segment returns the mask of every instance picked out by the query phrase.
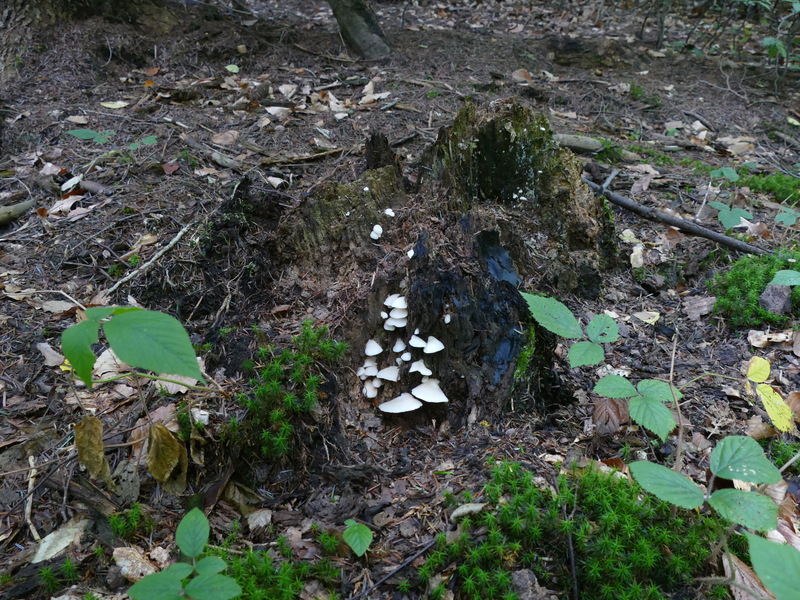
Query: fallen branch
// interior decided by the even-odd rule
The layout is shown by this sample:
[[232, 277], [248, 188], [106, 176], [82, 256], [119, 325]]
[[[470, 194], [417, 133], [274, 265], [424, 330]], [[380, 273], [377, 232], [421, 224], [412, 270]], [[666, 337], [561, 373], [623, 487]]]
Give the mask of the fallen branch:
[[0, 224], [4, 224], [10, 222], [23, 214], [34, 205], [34, 200], [28, 200], [10, 206], [0, 207]]
[[714, 231], [678, 217], [660, 212], [652, 208], [645, 207], [625, 197], [610, 191], [586, 178], [581, 179], [594, 191], [601, 194], [611, 202], [648, 220], [656, 222], [662, 222], [674, 227], [686, 233], [711, 240], [734, 250], [750, 254], [760, 255], [771, 254], [769, 251]]

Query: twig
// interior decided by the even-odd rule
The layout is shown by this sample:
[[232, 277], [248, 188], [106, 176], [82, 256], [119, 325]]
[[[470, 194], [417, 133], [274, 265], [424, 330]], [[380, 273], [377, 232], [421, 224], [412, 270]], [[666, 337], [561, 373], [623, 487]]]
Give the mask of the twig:
[[33, 499], [33, 492], [35, 488], [35, 481], [38, 471], [36, 468], [35, 458], [30, 454], [28, 457], [30, 468], [28, 483], [28, 492], [25, 507], [25, 520], [28, 525], [34, 540], [38, 542], [41, 538], [31, 519]]
[[352, 596], [347, 600], [355, 600], [368, 594], [374, 590], [384, 582], [411, 564], [413, 561], [424, 553], [437, 543], [437, 539], [435, 538], [424, 546], [416, 553], [404, 561], [397, 567], [373, 584], [373, 585], [354, 596]]
[[112, 294], [118, 290], [120, 286], [133, 279], [151, 268], [153, 264], [177, 244], [193, 225], [193, 223], [189, 223], [182, 228], [170, 241], [167, 245], [160, 250], [146, 263], [134, 271], [122, 278], [107, 291], [108, 295]]
[[678, 416], [678, 437], [673, 468], [676, 472], [680, 472], [682, 458], [683, 444], [684, 424], [679, 402], [674, 384], [674, 368], [676, 356], [678, 337], [676, 332], [673, 339], [673, 345], [671, 353], [670, 369], [669, 374], [669, 381], [670, 389], [673, 399], [673, 404]]
[[719, 233], [678, 217], [660, 212], [654, 209], [645, 207], [629, 199], [608, 190], [604, 190], [601, 186], [585, 178], [581, 178], [583, 182], [596, 192], [600, 193], [613, 203], [646, 219], [656, 222], [662, 222], [675, 227], [687, 233], [708, 239], [738, 251], [750, 254], [762, 255], [771, 254], [768, 250], [763, 249]]
[[[567, 537], [570, 563], [570, 567], [573, 584], [573, 592], [574, 600], [580, 600], [580, 596], [578, 584], [577, 569], [574, 550], [572, 533], [571, 529], [567, 529]], [[573, 508], [573, 509], [568, 517], [566, 510], [566, 505], [562, 504], [562, 514], [565, 520], [573, 518], [577, 508], [577, 494], [575, 494]]]

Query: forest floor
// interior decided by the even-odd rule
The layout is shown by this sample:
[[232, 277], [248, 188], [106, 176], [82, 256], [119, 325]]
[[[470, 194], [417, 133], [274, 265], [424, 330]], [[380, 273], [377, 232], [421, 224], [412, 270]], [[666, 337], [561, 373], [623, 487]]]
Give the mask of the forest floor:
[[[327, 553], [341, 576], [331, 585], [307, 578], [295, 597], [348, 598], [365, 591], [448, 528], [450, 502], [480, 501], [491, 463], [518, 460], [550, 482], [567, 459], [633, 460], [638, 454], [664, 462], [675, 449], [675, 435], [656, 448], [648, 434], [611, 408], [597, 410], [596, 369], [569, 369], [562, 358], [556, 368], [572, 400], [544, 408], [509, 405], [509, 411], [454, 431], [445, 422], [387, 420], [359, 391], [360, 348], [352, 348], [329, 375], [337, 380], [335, 397], [349, 451], [337, 452], [338, 440], [303, 439], [296, 462], [229, 456], [221, 439], [228, 416], [243, 416], [235, 396], [247, 390], [246, 360], [258, 360], [259, 346], [289, 347], [305, 318], [329, 327], [333, 339], [356, 341], [348, 311], [365, 310], [365, 296], [331, 302], [336, 290], [320, 290], [306, 281], [315, 277], [287, 265], [267, 298], [245, 271], [213, 271], [214, 279], [165, 285], [193, 272], [199, 229], [232, 194], [244, 175], [264, 189], [279, 191], [290, 213], [322, 182], [355, 182], [365, 173], [365, 140], [376, 132], [386, 136], [409, 180], [416, 179], [423, 153], [469, 98], [480, 105], [510, 97], [545, 114], [556, 133], [592, 136], [641, 155], [637, 162], [608, 161], [615, 154], [584, 155], [588, 175], [601, 184], [610, 164], [620, 171], [609, 188], [646, 206], [678, 214], [722, 232], [712, 200], [747, 209], [753, 218], [736, 233], [770, 252], [795, 244], [796, 228], [775, 223], [781, 198], [733, 185], [710, 171], [752, 163], [749, 172], [781, 172], [800, 162], [800, 94], [796, 72], [779, 78], [760, 46], [758, 32], [744, 43], [730, 27], [706, 48], [718, 25], [713, 15], [671, 18], [660, 50], [642, 12], [607, 7], [598, 21], [598, 3], [431, 3], [425, 6], [379, 3], [374, 7], [394, 46], [394, 56], [380, 63], [357, 62], [346, 56], [327, 3], [290, 1], [252, 4], [254, 15], [186, 7], [179, 26], [166, 36], [97, 18], [65, 25], [45, 47], [22, 49], [14, 88], [7, 91], [0, 162], [0, 199], [33, 198], [36, 210], [0, 227], [0, 499], [0, 597], [123, 597], [128, 583], [111, 557], [115, 547], [130, 544], [155, 564], [163, 565], [189, 494], [205, 493], [214, 544], [222, 544], [244, 511], [257, 510], [265, 520], [237, 532], [233, 549], [261, 548], [276, 554], [281, 535], [294, 561], [313, 561]], [[622, 258], [597, 299], [561, 298], [583, 322], [607, 310], [621, 324], [621, 340], [607, 348], [607, 364], [634, 379], [672, 377], [678, 386], [711, 371], [734, 379], [701, 378], [684, 391], [686, 474], [704, 483], [710, 448], [726, 434], [768, 435], [769, 418], [744, 383], [743, 370], [753, 354], [771, 360], [775, 387], [785, 393], [797, 390], [800, 359], [792, 333], [756, 348], [748, 331], [713, 313], [708, 281], [740, 256], [711, 242], [614, 208]], [[76, 319], [74, 299], [85, 305], [135, 305], [179, 315], [219, 392], [168, 395], [120, 384], [73, 392], [62, 365], [60, 335]], [[192, 401], [206, 412], [205, 457], [192, 453], [186, 492], [171, 496], [141, 470], [141, 481], [126, 501], [95, 486], [78, 466], [71, 430], [87, 409], [104, 420], [111, 471], [128, 457], [131, 428], [144, 416], [143, 395], [152, 417], [179, 431], [175, 408]], [[60, 568], [64, 556], [31, 565], [37, 539], [62, 529], [76, 540], [67, 551], [81, 574], [70, 591], [66, 579], [40, 577], [41, 565]], [[369, 525], [376, 535], [366, 558], [323, 546], [318, 531], [340, 533], [350, 517]], [[365, 595], [370, 598], [417, 598], [428, 592], [401, 586], [424, 561], [424, 554]], [[153, 526], [134, 528], [127, 542], [103, 525], [110, 511], [129, 507], [134, 498]], [[74, 194], [57, 187], [83, 173], [94, 185], [79, 184]], [[104, 139], [77, 139], [69, 130], [105, 132]], [[176, 241], [150, 270], [141, 268], [172, 240]], [[696, 51], [675, 51], [689, 37]], [[88, 517], [75, 536], [74, 515]], [[698, 585], [681, 597], [704, 597]]]

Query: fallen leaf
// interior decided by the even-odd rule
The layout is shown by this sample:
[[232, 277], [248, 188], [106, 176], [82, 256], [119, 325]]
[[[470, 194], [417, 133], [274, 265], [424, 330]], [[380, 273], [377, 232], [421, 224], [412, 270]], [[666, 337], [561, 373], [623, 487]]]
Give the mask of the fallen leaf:
[[181, 444], [169, 430], [162, 423], [154, 423], [150, 428], [148, 439], [149, 444], [147, 460], [147, 465], [150, 472], [156, 480], [162, 483], [168, 481], [180, 460], [180, 452]]
[[75, 425], [75, 443], [78, 453], [79, 460], [93, 478], [101, 480], [113, 489], [114, 485], [111, 479], [110, 467], [104, 453], [103, 432], [103, 426], [100, 420], [92, 416], [87, 416]]
[[608, 434], [616, 432], [622, 423], [627, 422], [629, 418], [626, 399], [615, 399], [604, 397], [600, 397], [595, 402], [592, 419], [599, 434]]
[[526, 69], [521, 68], [512, 72], [511, 76], [513, 81], [518, 82], [524, 82], [533, 83], [533, 80], [530, 74]]
[[754, 597], [765, 597], [773, 599], [776, 598], [766, 590], [758, 577], [750, 567], [734, 555], [726, 552], [722, 559], [725, 576], [740, 585], [742, 587], [731, 586], [730, 590], [735, 600], [753, 600]]
[[716, 297], [712, 296], [691, 296], [683, 299], [682, 302], [684, 311], [690, 320], [697, 321], [704, 315], [711, 313], [716, 302]]
[[130, 103], [123, 101], [109, 101], [107, 102], [102, 102], [100, 103], [103, 107], [111, 109], [120, 109], [128, 106]]
[[642, 311], [634, 313], [633, 312], [633, 316], [642, 321], [649, 324], [654, 325], [657, 323], [660, 318], [660, 313], [653, 311]]
[[230, 130], [222, 132], [213, 135], [211, 139], [214, 144], [220, 145], [227, 146], [235, 144], [238, 140], [239, 136], [239, 132], [235, 130]]
[[42, 343], [37, 343], [36, 347], [44, 357], [46, 366], [57, 366], [63, 363], [64, 357], [51, 347], [49, 343], [44, 342]]

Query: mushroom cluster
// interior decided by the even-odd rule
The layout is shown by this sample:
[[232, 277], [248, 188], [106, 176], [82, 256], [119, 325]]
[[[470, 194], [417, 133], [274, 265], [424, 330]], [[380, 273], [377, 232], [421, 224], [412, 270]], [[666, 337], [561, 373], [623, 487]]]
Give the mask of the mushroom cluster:
[[[393, 413], [402, 413], [418, 409], [424, 402], [437, 403], [448, 402], [448, 399], [439, 386], [439, 380], [431, 378], [432, 372], [425, 364], [423, 358], [413, 361], [412, 349], [422, 350], [422, 355], [430, 355], [444, 350], [444, 344], [434, 336], [420, 337], [420, 333], [417, 329], [407, 342], [398, 337], [391, 348], [391, 353], [397, 355], [393, 363], [379, 369], [378, 358], [385, 350], [375, 339], [370, 339], [365, 346], [365, 361], [356, 373], [363, 382], [363, 394], [370, 399], [377, 397], [384, 382], [399, 382], [404, 374], [418, 373], [421, 378], [420, 384], [392, 399], [381, 404], [377, 407], [384, 412]], [[408, 305], [405, 296], [398, 294], [391, 294], [384, 302], [385, 310], [380, 313], [384, 321], [383, 327], [387, 332], [405, 328], [408, 321]]]

